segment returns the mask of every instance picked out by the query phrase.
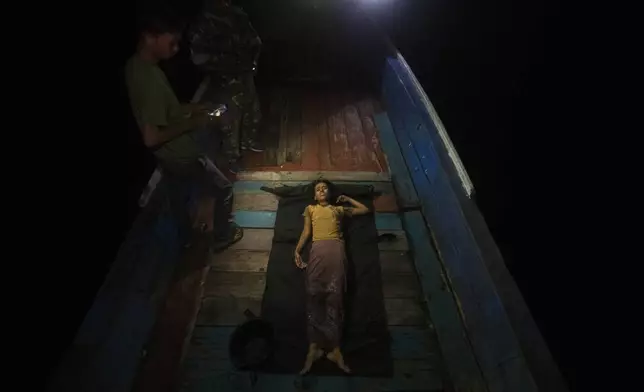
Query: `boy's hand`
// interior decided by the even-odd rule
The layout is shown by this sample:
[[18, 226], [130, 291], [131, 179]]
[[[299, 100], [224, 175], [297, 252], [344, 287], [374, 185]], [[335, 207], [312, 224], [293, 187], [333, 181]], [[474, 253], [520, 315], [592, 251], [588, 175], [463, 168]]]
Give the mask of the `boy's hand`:
[[198, 111], [202, 111], [209, 112], [217, 108], [219, 105], [209, 102], [202, 102], [204, 103], [200, 103], [196, 104], [195, 110]]
[[205, 112], [198, 112], [200, 113], [195, 113], [191, 118], [191, 120], [196, 127], [203, 126], [211, 125], [215, 123], [215, 117], [209, 115]]
[[342, 195], [338, 197], [337, 202], [338, 203], [344, 203], [349, 202], [349, 198], [347, 196], [343, 195]]
[[208, 102], [201, 103], [194, 103], [182, 104], [182, 108], [186, 117], [191, 117], [200, 113], [214, 109], [215, 105]]

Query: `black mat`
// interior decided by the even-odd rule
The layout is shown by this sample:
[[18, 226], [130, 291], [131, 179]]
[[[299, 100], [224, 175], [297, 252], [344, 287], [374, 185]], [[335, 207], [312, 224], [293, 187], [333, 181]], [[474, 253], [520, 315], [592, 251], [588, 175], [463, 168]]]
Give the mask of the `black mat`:
[[[305, 290], [304, 272], [295, 266], [293, 258], [295, 248], [303, 227], [303, 210], [313, 201], [313, 184], [295, 187], [283, 187], [264, 190], [281, 196], [277, 212], [274, 238], [267, 270], [267, 280], [262, 305], [262, 318], [270, 322], [275, 329], [277, 346], [273, 360], [264, 370], [268, 372], [295, 373], [300, 371], [304, 362], [308, 345], [306, 333]], [[378, 244], [378, 235], [373, 214], [345, 219], [344, 231], [348, 261], [347, 282], [347, 294], [345, 298], [345, 324], [342, 347], [347, 365], [352, 369], [353, 375], [381, 377], [391, 377], [393, 369], [383, 296]], [[348, 195], [362, 202], [373, 211], [373, 199], [375, 195], [371, 186], [346, 185], [332, 185], [330, 189], [334, 199], [340, 194]], [[344, 374], [325, 358], [317, 361], [310, 373], [319, 375], [337, 375]], [[304, 262], [308, 257], [309, 243], [303, 253]]]

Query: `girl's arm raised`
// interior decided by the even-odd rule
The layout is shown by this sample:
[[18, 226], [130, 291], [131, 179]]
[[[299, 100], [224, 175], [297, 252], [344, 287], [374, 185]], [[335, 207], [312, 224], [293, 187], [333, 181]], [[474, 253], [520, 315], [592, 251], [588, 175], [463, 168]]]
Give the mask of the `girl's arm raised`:
[[354, 199], [344, 195], [343, 195], [338, 198], [338, 203], [347, 202], [353, 206], [350, 208], [345, 208], [345, 212], [348, 216], [352, 216], [363, 215], [368, 214], [370, 211], [365, 205]]

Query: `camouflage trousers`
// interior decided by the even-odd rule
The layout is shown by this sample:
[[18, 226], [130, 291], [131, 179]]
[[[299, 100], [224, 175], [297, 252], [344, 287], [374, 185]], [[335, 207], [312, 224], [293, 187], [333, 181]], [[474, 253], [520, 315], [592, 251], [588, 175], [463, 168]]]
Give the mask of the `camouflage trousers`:
[[257, 140], [258, 130], [262, 117], [259, 99], [256, 92], [253, 73], [246, 73], [234, 78], [230, 78], [224, 79], [220, 77], [216, 78], [214, 76], [211, 80], [218, 81], [217, 86], [220, 90], [219, 94], [228, 107], [228, 111], [224, 122], [222, 131], [224, 135], [224, 139], [222, 145], [222, 152], [229, 160], [234, 161], [240, 158], [241, 154], [241, 150], [252, 144]]

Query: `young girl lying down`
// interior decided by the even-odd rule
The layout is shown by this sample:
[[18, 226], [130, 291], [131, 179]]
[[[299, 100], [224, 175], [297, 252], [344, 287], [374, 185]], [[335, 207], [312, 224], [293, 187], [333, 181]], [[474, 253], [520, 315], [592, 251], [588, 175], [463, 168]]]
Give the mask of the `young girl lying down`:
[[[345, 275], [346, 254], [341, 227], [342, 218], [368, 214], [368, 208], [356, 200], [343, 195], [337, 199], [337, 204], [348, 203], [353, 207], [334, 206], [330, 204], [329, 184], [321, 179], [315, 186], [315, 196], [316, 204], [307, 206], [304, 212], [304, 228], [295, 251], [295, 262], [298, 268], [306, 269], [306, 293], [307, 331], [309, 342], [309, 348], [304, 366], [300, 374], [306, 374], [311, 368], [312, 364], [326, 352], [326, 357], [347, 373], [351, 371], [344, 362], [340, 347], [341, 336], [343, 325], [343, 296], [346, 284]], [[308, 262], [305, 266], [302, 261], [301, 252], [312, 233], [312, 244]]]

